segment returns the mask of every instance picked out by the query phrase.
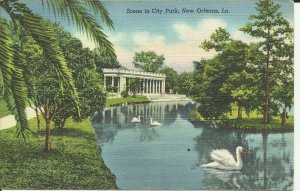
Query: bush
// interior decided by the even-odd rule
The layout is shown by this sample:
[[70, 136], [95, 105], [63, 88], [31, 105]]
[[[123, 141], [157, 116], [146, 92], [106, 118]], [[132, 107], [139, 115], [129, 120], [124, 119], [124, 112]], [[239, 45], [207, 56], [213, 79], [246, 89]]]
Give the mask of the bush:
[[125, 90], [121, 92], [121, 96], [124, 98], [127, 98], [129, 96], [128, 91]]

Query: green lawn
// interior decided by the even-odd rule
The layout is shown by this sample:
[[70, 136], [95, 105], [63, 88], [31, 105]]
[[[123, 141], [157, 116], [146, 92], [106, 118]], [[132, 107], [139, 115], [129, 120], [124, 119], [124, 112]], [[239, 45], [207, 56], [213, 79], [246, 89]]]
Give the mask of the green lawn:
[[38, 133], [36, 130], [35, 119], [31, 119], [29, 123], [32, 134], [24, 141], [16, 136], [16, 128], [0, 131], [0, 143], [1, 147], [0, 152], [0, 188], [5, 189], [117, 189], [115, 177], [105, 165], [100, 153], [99, 147], [96, 143], [94, 131], [88, 119], [78, 124], [72, 121], [68, 121], [65, 128], [61, 130], [56, 129], [52, 129], [52, 152], [48, 154], [42, 151], [44, 142], [44, 132]]
[[106, 102], [106, 106], [119, 105], [125, 103], [148, 103], [149, 101], [147, 97], [145, 96], [138, 96], [134, 98], [135, 97], [130, 96], [126, 98], [108, 98]]
[[3, 117], [10, 114], [10, 112], [6, 106], [6, 104], [3, 98], [1, 96], [0, 99], [0, 117]]

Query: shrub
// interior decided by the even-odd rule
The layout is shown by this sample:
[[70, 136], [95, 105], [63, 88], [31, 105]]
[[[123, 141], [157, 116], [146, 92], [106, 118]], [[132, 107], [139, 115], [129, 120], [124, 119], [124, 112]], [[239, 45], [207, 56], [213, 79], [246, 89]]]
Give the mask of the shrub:
[[129, 96], [128, 91], [125, 90], [121, 92], [121, 96], [124, 98], [127, 98]]

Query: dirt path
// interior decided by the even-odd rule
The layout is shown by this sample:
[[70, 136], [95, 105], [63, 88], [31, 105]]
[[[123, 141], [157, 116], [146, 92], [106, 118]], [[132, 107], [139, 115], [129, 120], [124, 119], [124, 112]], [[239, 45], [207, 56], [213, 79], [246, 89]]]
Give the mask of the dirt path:
[[[16, 121], [13, 115], [10, 115], [0, 118], [0, 130], [11, 128], [15, 126], [16, 126]], [[35, 112], [32, 108], [28, 106], [29, 107], [26, 107], [25, 111], [27, 115], [27, 119], [30, 119], [35, 117]]]

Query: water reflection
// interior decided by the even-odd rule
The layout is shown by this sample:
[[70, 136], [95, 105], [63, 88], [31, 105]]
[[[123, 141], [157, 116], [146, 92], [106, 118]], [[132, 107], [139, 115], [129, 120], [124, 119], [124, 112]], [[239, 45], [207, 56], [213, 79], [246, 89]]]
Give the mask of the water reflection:
[[[211, 128], [205, 124], [197, 123], [191, 123], [188, 119], [188, 113], [193, 109], [194, 105], [184, 102], [170, 102], [168, 103], [153, 103], [110, 108], [98, 112], [92, 119], [98, 142], [102, 149], [102, 155], [107, 165], [117, 177], [117, 183], [120, 189], [213, 189], [217, 190], [232, 189], [244, 189], [248, 190], [259, 189], [265, 189], [288, 190], [293, 188], [293, 133], [249, 133], [236, 130]], [[215, 149], [227, 149], [234, 154], [237, 146], [242, 146], [248, 151], [247, 155], [242, 156], [244, 166], [241, 171], [232, 171], [208, 170], [198, 166], [210, 162], [210, 152]], [[150, 126], [150, 117], [162, 123], [161, 127], [156, 128]], [[131, 118], [141, 115], [142, 123], [131, 123]]]
[[222, 189], [241, 189], [241, 186], [238, 180], [241, 173], [240, 171], [227, 171], [215, 169], [204, 169], [204, 177], [203, 181], [205, 184], [212, 185], [211, 187], [210, 185], [210, 189], [220, 189], [220, 188], [221, 187], [217, 185], [222, 185]]
[[[186, 109], [192, 109], [191, 104], [185, 101], [183, 102], [156, 102], [148, 104], [138, 104], [123, 106], [106, 108], [103, 110], [96, 112], [92, 118], [92, 122], [96, 132], [97, 140], [103, 143], [108, 142], [112, 142], [118, 130], [129, 128], [141, 128], [140, 141], [151, 141], [160, 136], [157, 131], [158, 127], [150, 127], [150, 119], [151, 117], [155, 120], [163, 123], [164, 126], [168, 126], [175, 122], [175, 121], [179, 112], [182, 115], [186, 116]], [[137, 116], [141, 116], [141, 123], [131, 123], [132, 118]]]

